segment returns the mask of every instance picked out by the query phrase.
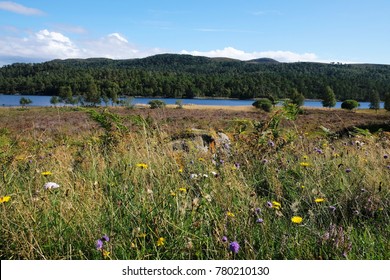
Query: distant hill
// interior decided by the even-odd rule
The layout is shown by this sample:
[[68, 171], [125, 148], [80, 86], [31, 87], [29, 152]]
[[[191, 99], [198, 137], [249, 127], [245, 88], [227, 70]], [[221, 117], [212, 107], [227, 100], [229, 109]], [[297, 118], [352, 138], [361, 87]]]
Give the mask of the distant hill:
[[159, 96], [180, 98], [211, 97], [240, 98], [244, 99], [268, 96], [274, 99], [288, 97], [295, 88], [307, 98], [314, 99], [321, 99], [325, 86], [330, 86], [334, 91], [338, 100], [353, 99], [360, 101], [367, 101], [373, 92], [378, 92], [381, 98], [390, 91], [390, 65], [363, 64], [307, 63], [303, 62], [291, 63], [282, 63], [269, 58], [262, 58], [245, 61], [221, 57], [213, 58], [199, 56], [172, 54], [161, 54], [139, 59], [129, 59], [117, 60], [101, 58], [54, 60], [42, 63], [19, 63], [0, 67], [0, 93], [14, 94], [19, 93], [55, 95], [71, 95], [81, 97], [94, 96], [95, 100], [99, 100], [99, 96], [105, 100], [119, 95], [138, 96]]
[[278, 61], [270, 58], [259, 58], [257, 59], [253, 59], [245, 62], [252, 63], [279, 63]]

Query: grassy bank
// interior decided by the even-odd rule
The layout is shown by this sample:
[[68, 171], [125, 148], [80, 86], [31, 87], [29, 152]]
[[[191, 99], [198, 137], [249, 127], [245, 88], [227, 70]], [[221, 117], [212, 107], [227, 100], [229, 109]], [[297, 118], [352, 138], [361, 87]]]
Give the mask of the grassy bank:
[[[1, 109], [0, 144], [1, 178], [0, 187], [1, 259], [355, 259], [390, 259], [389, 191], [390, 173], [390, 135], [387, 131], [350, 128], [355, 123], [340, 111], [312, 113], [297, 116], [290, 110], [281, 109], [269, 114], [256, 112], [220, 112], [215, 116], [211, 112], [183, 109], [150, 110], [39, 108], [26, 110], [12, 109]], [[220, 130], [229, 137], [230, 142], [218, 145], [217, 141], [209, 141], [202, 150], [196, 147], [192, 128], [216, 140]], [[321, 123], [326, 113], [331, 120], [337, 114], [340, 129], [349, 133], [337, 134], [329, 123]], [[186, 142], [186, 149], [174, 149], [174, 141]], [[48, 182], [57, 183], [59, 188], [47, 186]], [[382, 114], [372, 117], [378, 119], [388, 117]]]

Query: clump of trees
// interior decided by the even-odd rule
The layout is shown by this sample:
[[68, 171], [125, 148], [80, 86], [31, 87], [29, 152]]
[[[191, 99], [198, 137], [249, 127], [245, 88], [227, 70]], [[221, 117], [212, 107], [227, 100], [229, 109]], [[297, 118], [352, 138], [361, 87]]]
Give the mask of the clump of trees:
[[22, 97], [19, 101], [20, 105], [23, 107], [28, 106], [26, 105], [32, 104], [32, 100], [28, 98], [24, 97]]
[[166, 103], [164, 101], [160, 100], [152, 100], [147, 103], [149, 104], [151, 109], [163, 108], [166, 107]]

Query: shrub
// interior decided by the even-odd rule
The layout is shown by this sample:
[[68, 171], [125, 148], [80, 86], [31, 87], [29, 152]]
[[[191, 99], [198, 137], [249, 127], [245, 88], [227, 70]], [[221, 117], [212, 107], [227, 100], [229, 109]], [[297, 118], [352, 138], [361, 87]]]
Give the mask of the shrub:
[[252, 105], [253, 106], [259, 109], [261, 109], [267, 112], [271, 112], [273, 106], [271, 101], [267, 98], [262, 98], [264, 99], [260, 99], [254, 102]]
[[342, 102], [341, 107], [343, 109], [352, 110], [358, 107], [359, 105], [359, 103], [355, 100], [346, 100]]
[[151, 109], [162, 108], [163, 108], [167, 105], [166, 104], [164, 101], [158, 100], [152, 100], [147, 103], [149, 104]]

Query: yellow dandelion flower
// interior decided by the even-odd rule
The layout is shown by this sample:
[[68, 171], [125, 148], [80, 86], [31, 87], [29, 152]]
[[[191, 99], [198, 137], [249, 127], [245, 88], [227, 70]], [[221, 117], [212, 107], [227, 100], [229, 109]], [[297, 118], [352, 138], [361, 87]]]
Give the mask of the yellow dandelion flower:
[[9, 201], [11, 197], [9, 196], [1, 196], [0, 199], [0, 204], [6, 202], [8, 202]]
[[176, 195], [176, 193], [172, 191], [171, 191], [170, 195], [173, 197], [177, 196]]
[[183, 168], [181, 168], [177, 171], [180, 173], [184, 172], [183, 171]]
[[43, 171], [45, 172], [41, 172], [41, 175], [46, 176], [52, 175], [52, 172], [48, 171]]
[[338, 158], [336, 157], [340, 157], [340, 154], [336, 153], [335, 154], [334, 152], [333, 157]]
[[158, 247], [163, 246], [164, 246], [166, 240], [164, 239], [166, 238], [160, 237], [157, 241], [157, 245]]
[[148, 165], [144, 163], [140, 163], [136, 164], [136, 166], [142, 169], [147, 169], [148, 167]]
[[181, 187], [180, 189], [179, 187], [179, 191], [183, 193], [186, 193], [187, 192], [186, 188]]
[[109, 258], [110, 256], [110, 252], [105, 250], [104, 249], [102, 253], [104, 258]]
[[133, 242], [131, 244], [131, 248], [133, 249], [137, 248], [136, 244]]
[[303, 185], [300, 187], [303, 189], [306, 187]]
[[324, 148], [328, 147], [328, 144], [327, 143], [323, 143], [322, 146]]
[[278, 210], [281, 208], [281, 204], [280, 203], [276, 201], [272, 201], [272, 208], [274, 208]]
[[205, 159], [203, 158], [198, 158], [199, 161], [205, 161]]
[[301, 158], [304, 160], [308, 160], [308, 156], [306, 155], [305, 155]]
[[319, 203], [323, 202], [326, 200], [323, 198], [316, 198], [314, 201], [314, 202]]
[[296, 224], [298, 224], [302, 223], [303, 218], [299, 216], [293, 216], [291, 219], [292, 222]]
[[300, 162], [300, 166], [304, 167], [308, 167], [311, 165], [307, 162]]
[[231, 212], [227, 212], [227, 216], [233, 218], [236, 216]]

